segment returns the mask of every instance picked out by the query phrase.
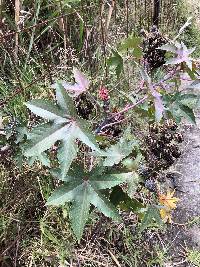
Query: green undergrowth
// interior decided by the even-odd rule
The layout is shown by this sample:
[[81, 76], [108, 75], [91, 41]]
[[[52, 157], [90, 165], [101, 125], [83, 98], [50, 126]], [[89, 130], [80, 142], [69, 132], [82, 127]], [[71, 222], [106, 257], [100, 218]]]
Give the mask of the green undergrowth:
[[187, 253], [187, 260], [196, 267], [200, 267], [200, 251], [198, 250], [188, 250]]
[[167, 250], [163, 249], [161, 241], [164, 228], [152, 226], [148, 230], [141, 234], [136, 228], [136, 224], [138, 220], [136, 215], [125, 212], [121, 214], [124, 222], [116, 224], [109, 219], [101, 216], [94, 209], [86, 226], [84, 237], [80, 244], [77, 244], [68, 222], [68, 206], [66, 205], [59, 209], [46, 207], [45, 202], [49, 195], [55, 185], [55, 182], [45, 169], [38, 164], [31, 166], [23, 166], [20, 172], [14, 162], [10, 162], [9, 166], [1, 163], [0, 168], [0, 193], [1, 197], [0, 210], [0, 218], [1, 262], [2, 266], [11, 266], [17, 257], [18, 266], [42, 267], [53, 266], [69, 266], [66, 264], [72, 264], [77, 267], [80, 262], [81, 266], [100, 266], [104, 264], [112, 267], [116, 266], [116, 261], [122, 266], [154, 266], [157, 264], [163, 265], [168, 258]]

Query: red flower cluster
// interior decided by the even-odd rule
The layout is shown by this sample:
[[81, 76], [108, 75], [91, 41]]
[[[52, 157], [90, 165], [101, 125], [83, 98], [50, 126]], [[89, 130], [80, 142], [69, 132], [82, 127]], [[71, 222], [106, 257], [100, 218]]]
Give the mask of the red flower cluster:
[[102, 86], [101, 88], [100, 86], [99, 93], [99, 98], [104, 101], [108, 100], [109, 98], [109, 93], [107, 89], [108, 88], [106, 88]]

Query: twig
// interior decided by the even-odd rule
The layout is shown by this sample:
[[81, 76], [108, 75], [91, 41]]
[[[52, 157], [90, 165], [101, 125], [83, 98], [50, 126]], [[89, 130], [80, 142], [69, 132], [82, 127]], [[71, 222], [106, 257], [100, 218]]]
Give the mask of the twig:
[[18, 53], [19, 37], [19, 33], [18, 33], [20, 29], [19, 29], [20, 13], [20, 0], [15, 0], [15, 23], [17, 30], [16, 34], [15, 35], [15, 56], [17, 61]]
[[108, 17], [107, 15], [106, 29], [106, 36], [107, 34], [110, 23], [112, 15], [115, 5], [115, 0], [112, 0], [112, 2], [109, 6]]
[[137, 102], [125, 108], [119, 112], [113, 114], [112, 117], [112, 118], [122, 114], [126, 112], [131, 109], [132, 109], [143, 102], [149, 97], [147, 96], [144, 97]]
[[113, 253], [109, 250], [108, 251], [111, 257], [118, 267], [122, 267], [121, 266], [119, 262]]
[[154, 84], [154, 86], [157, 86], [163, 83], [172, 78], [174, 78], [172, 77], [176, 74], [178, 67], [179, 66], [176, 67], [170, 72], [161, 80], [157, 83]]
[[101, 129], [101, 131], [104, 129], [109, 127], [120, 123], [125, 121], [126, 120], [128, 119], [126, 118], [123, 119], [112, 123], [111, 123], [104, 125]]
[[118, 116], [126, 112], [131, 109], [132, 109], [143, 102], [149, 97], [147, 96], [144, 97], [134, 104], [130, 105], [126, 107], [122, 110], [119, 112], [115, 113], [110, 116], [105, 118], [104, 120], [99, 126], [96, 130], [95, 133], [97, 134], [101, 132], [102, 130], [103, 129], [113, 125], [117, 124], [126, 120], [127, 120], [127, 118], [111, 123], [107, 123], [111, 120], [117, 116]]
[[103, 52], [104, 60], [105, 76], [106, 80], [108, 76], [107, 60], [106, 55], [106, 34], [104, 30], [103, 17], [104, 4], [103, 0], [101, 0], [100, 3], [101, 3], [100, 10], [100, 25], [101, 29], [102, 41]]

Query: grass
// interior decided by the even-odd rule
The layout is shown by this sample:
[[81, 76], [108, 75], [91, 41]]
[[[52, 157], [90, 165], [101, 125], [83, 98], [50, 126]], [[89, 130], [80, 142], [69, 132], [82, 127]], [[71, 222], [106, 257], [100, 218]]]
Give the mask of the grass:
[[[12, 168], [7, 169], [4, 165], [0, 165], [0, 182], [1, 186], [0, 190], [1, 200], [0, 206], [1, 212], [0, 218], [1, 264], [12, 266], [13, 262], [17, 261], [20, 266], [38, 267], [57, 266], [69, 266], [66, 264], [75, 264], [72, 266], [78, 266], [78, 262], [84, 266], [116, 266], [116, 261], [122, 266], [140, 266], [141, 263], [147, 266], [154, 266], [153, 264], [165, 261], [165, 252], [162, 252], [162, 246], [158, 237], [160, 234], [160, 229], [146, 231], [143, 235], [137, 233], [135, 226], [137, 215], [123, 214], [124, 224], [116, 224], [105, 218], [99, 218], [99, 214], [93, 211], [87, 226], [84, 237], [80, 244], [77, 244], [68, 222], [68, 207], [66, 206], [59, 208], [49, 208], [45, 207], [45, 202], [50, 193], [54, 184], [52, 178], [45, 169], [41, 169], [41, 165], [35, 164], [31, 167], [27, 165], [20, 170], [16, 167], [14, 162], [11, 162]], [[152, 234], [156, 237], [152, 241]]]
[[200, 251], [198, 250], [188, 250], [187, 253], [187, 258], [188, 262], [192, 263], [194, 266], [199, 267], [200, 267]]

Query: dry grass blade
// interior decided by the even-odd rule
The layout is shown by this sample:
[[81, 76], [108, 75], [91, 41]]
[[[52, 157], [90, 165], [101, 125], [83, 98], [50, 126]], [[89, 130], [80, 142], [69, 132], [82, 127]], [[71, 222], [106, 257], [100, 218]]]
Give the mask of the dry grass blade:
[[19, 39], [19, 35], [18, 31], [21, 29], [19, 29], [20, 13], [20, 0], [15, 0], [15, 23], [17, 31], [15, 35], [15, 56], [17, 60], [18, 55]]
[[119, 262], [113, 253], [109, 250], [108, 251], [112, 258], [115, 263], [116, 263], [117, 267], [121, 267], [120, 263]]

